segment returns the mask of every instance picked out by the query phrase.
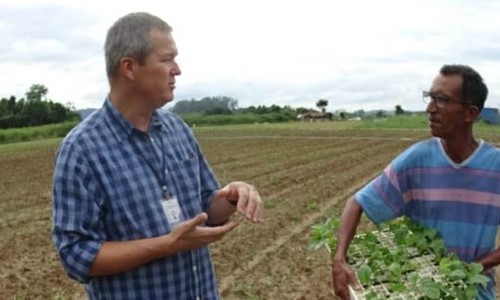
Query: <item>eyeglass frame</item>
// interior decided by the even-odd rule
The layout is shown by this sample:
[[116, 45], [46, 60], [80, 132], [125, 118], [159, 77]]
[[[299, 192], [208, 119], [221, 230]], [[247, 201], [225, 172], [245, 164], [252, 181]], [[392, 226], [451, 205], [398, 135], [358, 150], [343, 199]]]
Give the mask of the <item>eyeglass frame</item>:
[[[471, 107], [472, 103], [470, 101], [454, 98], [443, 95], [437, 95], [431, 92], [427, 91], [423, 91], [422, 94], [422, 99], [424, 103], [428, 104], [430, 104], [433, 100], [437, 107], [441, 109], [445, 108], [449, 101], [450, 102], [455, 102], [464, 104]], [[456, 99], [457, 101], [452, 101]]]

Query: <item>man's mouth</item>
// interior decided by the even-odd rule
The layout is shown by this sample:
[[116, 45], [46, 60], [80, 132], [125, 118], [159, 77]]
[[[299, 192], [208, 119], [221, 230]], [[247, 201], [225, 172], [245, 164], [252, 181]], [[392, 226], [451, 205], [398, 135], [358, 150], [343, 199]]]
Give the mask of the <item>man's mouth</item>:
[[428, 122], [431, 127], [434, 125], [438, 125], [439, 124], [438, 120], [430, 118], [429, 120], [428, 118]]

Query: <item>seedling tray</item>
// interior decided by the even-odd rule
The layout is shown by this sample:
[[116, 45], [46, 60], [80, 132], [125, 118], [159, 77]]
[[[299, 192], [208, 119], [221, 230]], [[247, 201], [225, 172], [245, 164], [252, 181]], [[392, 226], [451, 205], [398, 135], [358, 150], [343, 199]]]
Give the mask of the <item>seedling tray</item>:
[[[361, 286], [361, 289], [355, 290], [349, 285], [349, 289], [351, 300], [367, 300], [371, 298], [370, 295], [375, 295], [379, 298], [382, 298], [398, 300], [417, 299], [424, 295], [420, 292], [416, 291], [406, 292], [395, 292], [390, 290], [387, 284], [383, 283], [380, 284], [372, 285], [368, 287]], [[441, 276], [438, 268], [435, 264], [435, 259], [434, 255], [423, 255], [425, 256], [415, 257], [411, 259], [419, 268], [417, 271], [419, 277], [428, 277], [437, 282], [441, 282]], [[405, 284], [405, 281], [400, 283]]]
[[[414, 266], [414, 270], [401, 274], [399, 285], [404, 287], [404, 291], [395, 291], [390, 287], [396, 282], [382, 282], [368, 286], [361, 286], [361, 289], [355, 290], [349, 285], [350, 296], [352, 300], [388, 299], [401, 300], [417, 299], [424, 296], [420, 289], [411, 288], [409, 277], [411, 273], [415, 273], [418, 278], [428, 278], [435, 282], [442, 282], [442, 277], [439, 268], [437, 260], [434, 254], [427, 251], [422, 253], [415, 247], [406, 248], [404, 260], [409, 264]], [[387, 229], [371, 232], [376, 238], [381, 247], [388, 249], [391, 253], [397, 251], [398, 247], [394, 241], [394, 234]], [[354, 245], [353, 249], [349, 254], [357, 259], [350, 264], [356, 269], [359, 268], [362, 264], [368, 260], [371, 253], [361, 249], [358, 245]], [[363, 239], [364, 235], [360, 234], [356, 238]]]
[[[357, 279], [362, 285], [362, 289], [356, 290], [349, 288], [352, 300], [398, 299], [437, 299], [442, 300], [475, 299], [478, 292], [478, 284], [486, 285], [490, 279], [482, 274], [483, 268], [480, 263], [463, 263], [456, 254], [446, 252], [444, 242], [439, 236], [437, 230], [424, 227], [406, 218], [399, 218], [390, 222], [380, 225], [379, 230], [356, 235], [349, 246], [348, 262], [356, 272]], [[336, 219], [328, 219], [322, 224], [313, 226], [313, 234], [310, 245], [311, 249], [319, 249], [325, 247], [331, 256], [336, 247], [336, 241], [334, 237], [339, 227], [340, 221]]]

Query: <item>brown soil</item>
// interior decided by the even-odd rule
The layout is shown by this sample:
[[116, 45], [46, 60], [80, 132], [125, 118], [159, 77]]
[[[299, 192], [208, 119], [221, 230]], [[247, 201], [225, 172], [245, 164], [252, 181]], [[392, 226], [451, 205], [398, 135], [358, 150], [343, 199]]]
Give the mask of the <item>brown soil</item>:
[[[221, 293], [223, 299], [331, 299], [329, 258], [326, 251], [313, 251], [308, 249], [311, 226], [330, 217], [339, 217], [346, 200], [359, 188], [379, 173], [392, 158], [418, 139], [426, 138], [428, 134], [417, 131], [392, 131], [328, 130], [322, 131], [300, 130], [284, 130], [273, 132], [226, 132], [219, 130], [212, 132], [203, 130], [197, 133], [200, 143], [222, 184], [235, 180], [244, 180], [256, 186], [265, 202], [265, 221], [257, 225], [248, 224], [237, 215], [233, 218], [242, 222], [239, 227], [211, 247]], [[59, 141], [54, 140], [41, 143], [24, 144], [17, 147], [0, 146], [0, 241], [0, 299], [85, 299], [81, 286], [67, 277], [61, 267], [50, 238], [51, 212], [51, 180], [54, 155]]]

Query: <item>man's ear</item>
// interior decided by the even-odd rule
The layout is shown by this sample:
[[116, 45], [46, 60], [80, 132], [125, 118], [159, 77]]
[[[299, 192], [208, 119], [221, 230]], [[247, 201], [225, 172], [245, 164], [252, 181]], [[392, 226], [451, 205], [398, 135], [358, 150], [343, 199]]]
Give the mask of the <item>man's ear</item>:
[[137, 69], [137, 63], [135, 59], [128, 57], [122, 57], [124, 58], [120, 59], [120, 64], [119, 71], [121, 75], [132, 82], [135, 78], [135, 72]]
[[466, 122], [473, 123], [479, 115], [480, 113], [479, 107], [471, 105], [467, 107], [465, 119]]

